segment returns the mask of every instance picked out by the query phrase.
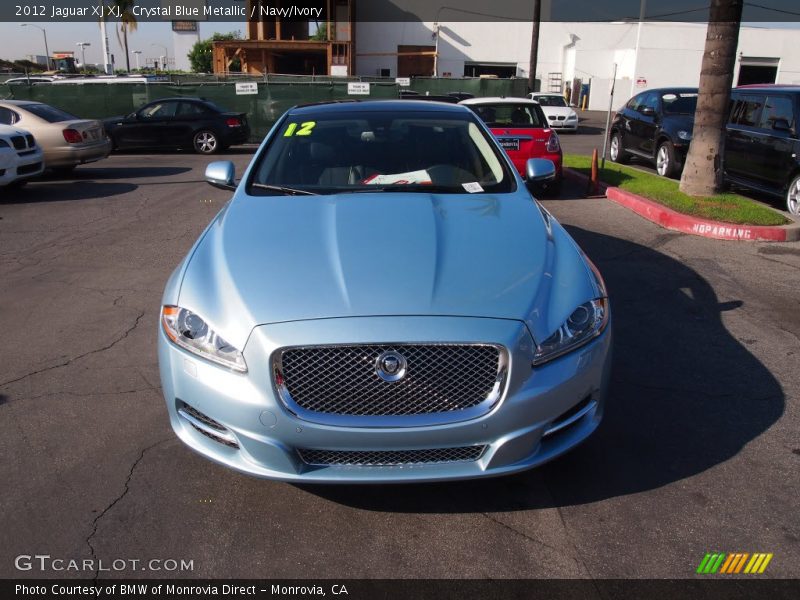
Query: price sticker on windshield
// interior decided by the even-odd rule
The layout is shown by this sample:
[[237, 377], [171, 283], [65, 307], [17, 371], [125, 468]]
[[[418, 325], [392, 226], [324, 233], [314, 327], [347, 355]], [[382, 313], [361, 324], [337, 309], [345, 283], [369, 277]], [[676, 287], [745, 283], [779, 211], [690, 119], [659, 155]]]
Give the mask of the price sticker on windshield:
[[284, 137], [301, 136], [307, 136], [311, 134], [316, 124], [313, 120], [308, 122], [304, 122], [300, 124], [296, 123], [291, 123], [287, 128], [284, 134]]
[[462, 185], [465, 190], [469, 193], [479, 193], [484, 191], [481, 185], [477, 182], [471, 182], [469, 183], [463, 183]]

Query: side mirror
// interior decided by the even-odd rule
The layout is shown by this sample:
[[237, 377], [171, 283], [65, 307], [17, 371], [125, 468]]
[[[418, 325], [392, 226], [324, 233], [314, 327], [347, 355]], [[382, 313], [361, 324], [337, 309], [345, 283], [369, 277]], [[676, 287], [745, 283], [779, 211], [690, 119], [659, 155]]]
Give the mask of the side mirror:
[[551, 160], [545, 159], [538, 159], [529, 159], [526, 163], [526, 175], [527, 181], [532, 183], [537, 182], [545, 182], [554, 179], [556, 175], [555, 165]]
[[640, 110], [641, 114], [645, 116], [651, 117], [655, 115], [655, 110], [651, 107], [642, 107]]
[[773, 121], [772, 130], [787, 132], [791, 132], [791, 128], [790, 124], [786, 119], [782, 118], [778, 118]]
[[206, 182], [215, 187], [227, 190], [236, 190], [235, 175], [235, 165], [230, 161], [216, 161], [207, 165], [205, 172], [205, 176]]

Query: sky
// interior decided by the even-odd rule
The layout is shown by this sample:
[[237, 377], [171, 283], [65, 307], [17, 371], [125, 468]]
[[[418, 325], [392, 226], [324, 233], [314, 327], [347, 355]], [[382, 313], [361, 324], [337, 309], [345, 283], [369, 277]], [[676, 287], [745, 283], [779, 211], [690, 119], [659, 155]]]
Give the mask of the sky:
[[[90, 64], [101, 63], [102, 59], [100, 27], [97, 23], [91, 22], [57, 23], [37, 23], [46, 30], [48, 43], [51, 54], [60, 51], [75, 51], [77, 57], [80, 61], [80, 48], [76, 47], [76, 42], [88, 42], [92, 45], [85, 50], [86, 62]], [[45, 55], [43, 33], [32, 27], [22, 27], [18, 22], [0, 22], [0, 58], [8, 60], [22, 59], [29, 55]], [[141, 64], [150, 63], [164, 53], [162, 49], [152, 44], [166, 45], [169, 50], [169, 56], [173, 56], [171, 23], [167, 22], [145, 22], [139, 24], [138, 30], [129, 35], [129, 48], [131, 52], [131, 67], [135, 66], [134, 50], [142, 50]], [[217, 32], [244, 31], [245, 22], [199, 22], [200, 36], [202, 40]], [[110, 52], [114, 54], [117, 68], [125, 66], [124, 54], [113, 28], [113, 24], [109, 24], [108, 29]], [[800, 22], [785, 23], [753, 23], [749, 25], [760, 25], [772, 27], [800, 27]]]
[[[77, 42], [88, 42], [92, 45], [85, 49], [86, 63], [91, 64], [102, 63], [102, 50], [100, 28], [98, 24], [93, 22], [76, 22], [72, 23], [35, 23], [46, 30], [48, 46], [51, 53], [62, 51], [75, 51], [75, 55], [80, 61], [80, 48], [76, 46]], [[41, 31], [32, 27], [23, 27], [18, 22], [0, 22], [0, 58], [8, 60], [24, 59], [28, 55], [45, 55], [44, 37]], [[148, 22], [139, 24], [137, 31], [128, 34], [128, 42], [131, 53], [131, 68], [135, 67], [134, 50], [141, 50], [141, 64], [150, 63], [156, 58], [163, 54], [163, 49], [152, 45], [157, 44], [168, 47], [170, 56], [173, 56], [171, 22]], [[199, 22], [200, 36], [202, 40], [217, 32], [244, 31], [244, 22]], [[108, 24], [108, 33], [110, 52], [115, 55], [116, 68], [125, 68], [124, 54], [113, 28], [113, 23]]]

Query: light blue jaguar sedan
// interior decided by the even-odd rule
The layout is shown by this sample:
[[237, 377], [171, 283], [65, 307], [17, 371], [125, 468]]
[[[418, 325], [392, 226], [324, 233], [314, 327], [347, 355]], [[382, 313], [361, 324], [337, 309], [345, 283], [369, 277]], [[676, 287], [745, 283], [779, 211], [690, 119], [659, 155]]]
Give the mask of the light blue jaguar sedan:
[[465, 106], [406, 100], [325, 103], [292, 108], [273, 127], [238, 184], [231, 162], [210, 163], [205, 174], [209, 184], [236, 191], [168, 280], [162, 301], [158, 340], [161, 380], [171, 425], [182, 442], [209, 459], [249, 475], [293, 482], [370, 483], [455, 480], [510, 474], [542, 464], [578, 445], [597, 428], [603, 413], [611, 359], [610, 306], [601, 274], [554, 218], [534, 200], [528, 188], [555, 176], [551, 161], [530, 160], [523, 180], [485, 125]]

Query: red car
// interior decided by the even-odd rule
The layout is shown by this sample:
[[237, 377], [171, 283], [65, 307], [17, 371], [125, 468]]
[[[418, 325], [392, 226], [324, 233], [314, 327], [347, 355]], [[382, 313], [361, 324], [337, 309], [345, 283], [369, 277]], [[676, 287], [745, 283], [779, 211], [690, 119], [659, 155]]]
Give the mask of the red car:
[[486, 123], [507, 153], [518, 172], [525, 178], [527, 160], [533, 158], [549, 159], [555, 164], [556, 179], [546, 185], [546, 191], [556, 194], [560, 191], [562, 176], [562, 151], [557, 133], [548, 126], [546, 117], [539, 104], [532, 100], [523, 98], [507, 98], [491, 97], [464, 100], [460, 103], [470, 108]]

